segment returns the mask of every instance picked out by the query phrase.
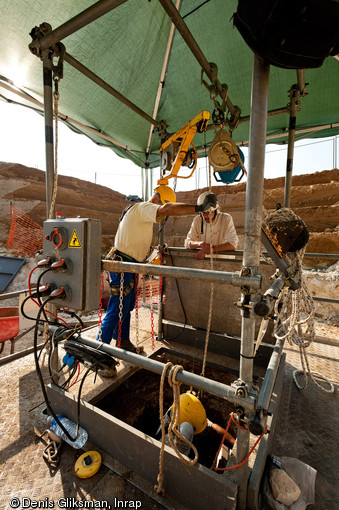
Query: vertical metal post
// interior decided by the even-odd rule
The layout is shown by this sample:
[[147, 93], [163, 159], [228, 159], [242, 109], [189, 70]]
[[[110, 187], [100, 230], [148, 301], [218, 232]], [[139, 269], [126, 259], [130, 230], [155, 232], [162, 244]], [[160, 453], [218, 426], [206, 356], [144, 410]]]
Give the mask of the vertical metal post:
[[337, 144], [338, 138], [339, 137], [335, 136], [333, 138], [333, 169], [337, 168], [337, 157], [338, 151]]
[[[250, 270], [248, 274], [252, 272], [257, 272], [259, 266], [260, 254], [262, 211], [262, 206], [264, 175], [265, 147], [266, 135], [269, 76], [269, 65], [254, 54], [252, 80], [252, 87], [249, 142], [249, 164], [246, 197], [243, 267]], [[242, 312], [241, 351], [240, 362], [240, 379], [246, 383], [252, 384], [253, 379], [253, 352], [255, 328], [255, 320], [246, 307]], [[237, 469], [239, 490], [238, 495], [238, 510], [246, 510], [248, 474], [248, 466], [246, 462], [242, 467]], [[237, 462], [243, 461], [249, 451], [249, 432], [239, 428], [237, 440]]]
[[145, 182], [144, 189], [144, 201], [148, 201], [149, 199], [149, 178], [148, 180], [149, 174], [149, 168], [145, 167], [147, 168], [144, 168], [145, 175], [145, 179], [144, 184]]
[[298, 104], [299, 92], [297, 86], [292, 86], [290, 90], [290, 115], [289, 124], [288, 145], [287, 160], [285, 181], [284, 202], [284, 207], [289, 208], [290, 206], [291, 193], [292, 183], [292, 173], [293, 165], [294, 147], [296, 123], [297, 102]]
[[144, 202], [145, 197], [144, 194], [144, 168], [141, 167], [140, 169], [141, 171], [141, 197]]
[[[51, 210], [54, 182], [54, 147], [53, 124], [53, 100], [52, 77], [52, 61], [49, 50], [42, 51], [43, 71], [44, 105], [45, 137], [46, 177], [45, 175], [46, 189], [46, 217], [47, 219], [55, 217], [55, 207]], [[51, 359], [51, 367], [54, 374], [58, 374], [58, 349], [56, 348]], [[57, 310], [56, 306], [52, 304], [48, 304], [47, 309], [55, 315], [57, 315]], [[55, 384], [57, 384], [59, 379], [59, 375], [53, 375], [52, 379]]]
[[[44, 109], [45, 131], [45, 146], [46, 168], [46, 207], [47, 213], [46, 217], [49, 218], [53, 192], [54, 180], [54, 153], [53, 130], [53, 101], [52, 78], [52, 61], [50, 55], [50, 51], [44, 49], [43, 54], [43, 77], [44, 99]], [[52, 211], [53, 219], [54, 217], [54, 211]]]
[[152, 197], [153, 195], [153, 169], [151, 168], [149, 168], [150, 175], [149, 184], [149, 197]]

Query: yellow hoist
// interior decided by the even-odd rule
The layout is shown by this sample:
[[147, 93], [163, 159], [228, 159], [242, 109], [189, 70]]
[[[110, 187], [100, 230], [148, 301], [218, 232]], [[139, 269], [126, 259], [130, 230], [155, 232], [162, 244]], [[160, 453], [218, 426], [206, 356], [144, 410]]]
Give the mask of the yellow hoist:
[[[196, 133], [201, 133], [205, 131], [211, 114], [207, 111], [203, 111], [166, 140], [161, 146], [159, 150], [161, 157], [161, 164], [160, 166], [162, 178], [157, 181], [157, 185], [167, 185], [169, 179], [173, 177], [184, 178], [188, 178], [192, 176], [197, 166], [197, 151], [195, 146], [192, 141]], [[181, 166], [186, 166], [193, 171], [187, 176], [179, 176], [178, 173]]]

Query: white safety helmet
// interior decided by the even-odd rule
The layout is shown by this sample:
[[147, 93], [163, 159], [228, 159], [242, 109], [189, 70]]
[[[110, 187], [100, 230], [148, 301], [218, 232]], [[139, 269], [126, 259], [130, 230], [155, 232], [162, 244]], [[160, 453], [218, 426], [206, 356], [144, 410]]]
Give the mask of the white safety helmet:
[[[209, 191], [205, 191], [199, 196], [197, 201], [197, 205], [202, 205], [207, 195], [211, 194], [211, 192]], [[218, 201], [215, 207], [210, 207], [209, 211], [214, 211], [219, 208], [219, 206]]]

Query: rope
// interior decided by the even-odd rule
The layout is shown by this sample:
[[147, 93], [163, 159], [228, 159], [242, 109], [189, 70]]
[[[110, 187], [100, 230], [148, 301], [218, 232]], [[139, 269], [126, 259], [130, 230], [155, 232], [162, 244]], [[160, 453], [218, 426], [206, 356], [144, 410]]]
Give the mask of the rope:
[[51, 202], [49, 214], [49, 219], [52, 219], [54, 216], [54, 211], [56, 199], [57, 192], [58, 174], [57, 172], [58, 168], [58, 103], [60, 95], [58, 89], [58, 80], [54, 79], [55, 89], [53, 93], [54, 103], [55, 128], [55, 152], [54, 173], [53, 192]]
[[[274, 322], [274, 335], [277, 340], [287, 340], [291, 345], [295, 344], [299, 347], [302, 369], [293, 371], [293, 378], [297, 388], [301, 390], [307, 387], [308, 375], [319, 388], [328, 393], [334, 393], [334, 387], [331, 381], [326, 377], [316, 372], [311, 372], [306, 353], [306, 348], [315, 340], [315, 310], [313, 301], [302, 273], [302, 261], [306, 247], [296, 252], [289, 252], [288, 259], [293, 269], [293, 277], [298, 279], [300, 283], [300, 287], [295, 291], [285, 287], [281, 292], [275, 303], [274, 311], [276, 319]], [[290, 208], [283, 211], [279, 210], [279, 218], [283, 215], [286, 220], [298, 219], [298, 217]], [[326, 389], [315, 380], [314, 376], [315, 374], [329, 384], [330, 388]], [[297, 374], [304, 374], [304, 384], [300, 385], [297, 380]], [[275, 212], [267, 217], [266, 221], [275, 221]]]
[[48, 463], [51, 467], [56, 468], [57, 468], [58, 464], [59, 464], [60, 458], [59, 452], [62, 445], [62, 443], [58, 444], [53, 440], [49, 439], [45, 448], [43, 452], [43, 457]]
[[[173, 390], [173, 409], [171, 415], [171, 420], [168, 431], [168, 435], [170, 443], [178, 456], [183, 463], [189, 466], [195, 465], [198, 459], [198, 452], [195, 446], [185, 437], [180, 432], [180, 383], [176, 380], [176, 376], [179, 370], [183, 369], [183, 367], [179, 365], [173, 366], [172, 362], [167, 362], [164, 367], [161, 377], [160, 383], [159, 400], [159, 413], [161, 425], [162, 438], [159, 459], [159, 473], [157, 479], [158, 484], [154, 486], [156, 493], [164, 495], [163, 483], [164, 481], [164, 469], [163, 465], [164, 459], [164, 451], [166, 438], [166, 434], [164, 416], [164, 383], [167, 371], [170, 368], [168, 376], [168, 382]], [[194, 460], [192, 460], [181, 454], [176, 445], [172, 433], [176, 435], [180, 441], [184, 442], [192, 448], [195, 454]]]
[[[206, 331], [204, 353], [203, 358], [203, 362], [201, 374], [204, 378], [205, 372], [209, 340], [213, 308], [214, 289], [214, 285], [213, 281], [210, 285], [210, 297], [209, 308], [208, 321]], [[212, 233], [212, 211], [209, 211], [209, 224], [208, 224], [210, 239], [210, 268], [213, 272], [214, 264], [214, 257]], [[209, 191], [212, 192], [211, 179], [211, 166], [209, 162]]]

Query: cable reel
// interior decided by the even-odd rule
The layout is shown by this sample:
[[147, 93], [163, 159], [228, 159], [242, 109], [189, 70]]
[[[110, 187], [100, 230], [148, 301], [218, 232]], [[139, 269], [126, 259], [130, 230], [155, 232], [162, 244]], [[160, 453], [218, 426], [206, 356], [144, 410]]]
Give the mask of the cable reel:
[[75, 464], [75, 474], [80, 478], [84, 479], [89, 478], [97, 473], [101, 466], [102, 460], [100, 453], [96, 451], [88, 451], [81, 455], [77, 460]]
[[213, 169], [215, 179], [219, 182], [222, 182], [226, 184], [240, 181], [244, 174], [243, 166], [244, 158], [243, 152], [237, 146], [227, 131], [222, 129], [217, 131], [208, 152], [209, 161]]

